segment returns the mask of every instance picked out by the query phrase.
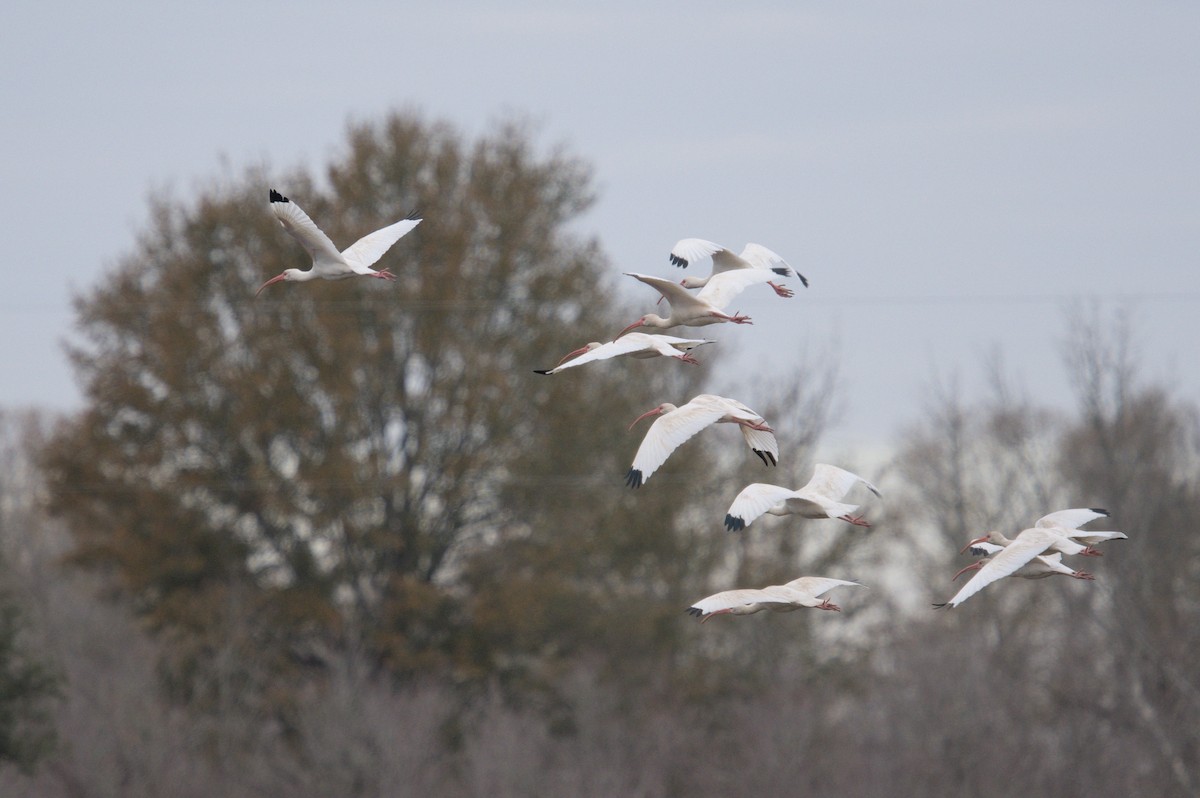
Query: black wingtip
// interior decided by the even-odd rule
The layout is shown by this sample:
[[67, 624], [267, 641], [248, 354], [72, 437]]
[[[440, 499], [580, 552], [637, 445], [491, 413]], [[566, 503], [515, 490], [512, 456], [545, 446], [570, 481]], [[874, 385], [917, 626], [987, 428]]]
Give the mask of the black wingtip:
[[404, 216], [405, 220], [412, 220], [419, 221], [423, 218], [418, 211], [414, 208], [405, 218]]
[[669, 257], [671, 263], [680, 268], [687, 268], [689, 264], [689, 261], [672, 253]]
[[704, 614], [700, 608], [692, 606], [685, 609], [685, 612], [694, 617], [698, 617]]
[[807, 278], [801, 274], [797, 272], [796, 274], [798, 278], [801, 282], [803, 286], [807, 288], [809, 286], [809, 282]]
[[544, 375], [549, 375], [551, 370], [544, 370], [536, 369], [535, 368], [534, 373]]
[[948, 602], [944, 603], [936, 603], [932, 605], [933, 609], [936, 610], [944, 609], [948, 609], [950, 606]]
[[627, 486], [635, 489], [640, 488], [643, 484], [643, 478], [641, 470], [636, 469], [632, 469], [627, 473], [626, 484]]
[[727, 514], [725, 521], [725, 526], [728, 531], [735, 532], [741, 532], [746, 526], [744, 519], [740, 517], [735, 517], [729, 514]]
[[968, 550], [972, 555], [979, 556], [986, 555], [987, 552], [982, 548], [978, 547], [972, 547]]
[[281, 194], [275, 189], [270, 189], [269, 194], [270, 202], [274, 203], [277, 202], [281, 202], [285, 203], [289, 202], [289, 199]]
[[791, 269], [785, 266], [781, 266], [777, 267], [772, 267], [771, 271], [781, 276], [788, 276], [792, 273]]
[[768, 460], [763, 451], [755, 449], [752, 449], [753, 453], [759, 457], [762, 461], [764, 465], [768, 465]]
[[1105, 509], [1099, 508], [1089, 508], [1092, 512], [1097, 513], [1103, 516], [1110, 516], [1110, 512]]

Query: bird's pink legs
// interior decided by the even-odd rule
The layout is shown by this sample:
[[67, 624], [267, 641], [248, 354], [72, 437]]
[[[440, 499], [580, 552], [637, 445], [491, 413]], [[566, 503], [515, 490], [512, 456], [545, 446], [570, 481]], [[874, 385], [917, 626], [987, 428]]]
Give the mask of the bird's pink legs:
[[1076, 571], [1069, 575], [1075, 578], [1090, 581], [1094, 581], [1094, 576], [1088, 573], [1081, 571]]
[[391, 281], [395, 280], [396, 276], [387, 269], [385, 268], [374, 273], [370, 276]]
[[687, 353], [680, 354], [678, 357], [681, 361], [695, 365], [699, 365], [699, 361], [694, 358], [694, 357]]
[[868, 528], [872, 525], [866, 521], [862, 516], [852, 516], [848, 514], [839, 517], [839, 520], [842, 520], [857, 526], [868, 527]]
[[753, 324], [750, 317], [742, 315], [737, 312], [732, 316], [714, 311], [711, 315], [724, 320], [738, 324]]
[[792, 289], [777, 284], [773, 282], [768, 282], [767, 284], [772, 287], [779, 296], [785, 298], [790, 298], [794, 296], [794, 292]]
[[841, 610], [840, 606], [833, 604], [827, 599], [815, 606], [816, 609], [820, 609], [840, 612]]
[[1082, 556], [1103, 556], [1102, 552], [1096, 549], [1091, 546], [1088, 546], [1078, 553]]

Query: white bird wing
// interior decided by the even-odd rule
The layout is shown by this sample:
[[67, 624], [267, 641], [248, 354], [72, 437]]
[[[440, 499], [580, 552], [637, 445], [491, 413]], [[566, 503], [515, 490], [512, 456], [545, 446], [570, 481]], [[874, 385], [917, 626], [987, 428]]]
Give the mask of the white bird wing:
[[796, 495], [795, 491], [784, 487], [763, 483], [753, 483], [743, 488], [729, 508], [725, 520], [725, 525], [728, 531], [740, 531], [777, 504], [782, 503]]
[[1096, 519], [1109, 516], [1108, 511], [1098, 508], [1075, 508], [1054, 512], [1046, 515], [1036, 521], [1034, 526], [1038, 528], [1048, 528], [1059, 527], [1069, 530], [1074, 530], [1087, 523]]
[[823, 577], [805, 576], [786, 583], [784, 587], [800, 592], [813, 597], [818, 597], [837, 586], [866, 586], [856, 582], [838, 579]]
[[[723, 309], [737, 296], [748, 287], [769, 282], [777, 276], [773, 272], [757, 269], [737, 269], [713, 274], [706, 285], [697, 293], [695, 298], [718, 309]], [[686, 292], [681, 285], [677, 287]]]
[[777, 465], [779, 458], [779, 451], [777, 441], [773, 433], [762, 430], [753, 429], [739, 424], [744, 439], [753, 452], [763, 461], [764, 465]]
[[949, 606], [956, 607], [993, 582], [1011, 575], [1055, 544], [1062, 537], [1049, 530], [1034, 528], [1025, 530], [1021, 533], [1002, 551], [992, 557], [962, 588], [949, 602]]
[[794, 277], [800, 279], [803, 285], [808, 286], [808, 280], [794, 270], [781, 256], [764, 246], [754, 243], [749, 243], [743, 248], [740, 258], [755, 268], [764, 269], [782, 277]]
[[285, 230], [302, 244], [312, 258], [315, 264], [325, 260], [342, 261], [342, 256], [329, 238], [310, 218], [300, 207], [277, 192], [272, 191], [270, 208]]
[[362, 237], [341, 254], [357, 274], [370, 273], [369, 267], [376, 262], [397, 241], [417, 226], [423, 220], [419, 218], [407, 218]]
[[721, 611], [730, 610], [756, 604], [771, 604], [790, 605], [796, 597], [780, 591], [778, 586], [764, 589], [737, 589], [725, 591], [709, 596], [693, 604], [689, 609], [699, 611], [691, 613], [706, 615]]
[[697, 403], [693, 401], [664, 414], [653, 422], [636, 454], [628, 477], [634, 487], [639, 487], [661, 466], [674, 450], [699, 432], [717, 421], [725, 412], [711, 403]]
[[641, 351], [647, 348], [647, 344], [644, 338], [651, 337], [638, 333], [630, 333], [616, 340], [602, 344], [552, 369], [547, 373], [553, 373], [573, 367], [600, 360], [604, 360]]
[[985, 555], [996, 554], [1005, 548], [1002, 546], [985, 541], [980, 541], [971, 546], [970, 550], [972, 554], [981, 555]]
[[708, 309], [708, 303], [700, 299], [698, 295], [694, 295], [678, 283], [665, 279], [637, 273], [624, 273], [628, 276], [631, 276], [656, 289], [673, 308], [684, 309], [682, 308]]
[[859, 476], [839, 467], [826, 464], [819, 463], [815, 465], [813, 478], [797, 492], [814, 492], [838, 502], [857, 484], [861, 483], [877, 496], [881, 497], [879, 490], [871, 483]]
[[678, 241], [672, 249], [670, 255], [670, 261], [675, 265], [681, 268], [686, 268], [692, 263], [700, 259], [713, 256], [720, 251], [728, 251], [720, 245], [707, 240], [696, 238], [687, 238]]

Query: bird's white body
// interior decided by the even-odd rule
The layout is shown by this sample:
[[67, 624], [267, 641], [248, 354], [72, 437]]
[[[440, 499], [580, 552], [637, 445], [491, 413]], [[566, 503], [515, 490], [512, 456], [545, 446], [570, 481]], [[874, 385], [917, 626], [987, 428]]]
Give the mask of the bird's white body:
[[741, 531], [761, 515], [768, 514], [779, 516], [795, 515], [811, 519], [836, 518], [856, 525], [869, 526], [866, 522], [854, 515], [859, 506], [845, 503], [841, 501], [856, 484], [862, 484], [877, 496], [882, 496], [876, 487], [861, 477], [838, 467], [826, 464], [816, 464], [813, 476], [807, 484], [796, 490], [764, 483], [753, 483], [742, 490], [735, 499], [727, 512], [725, 524], [728, 531]]
[[301, 243], [312, 258], [312, 265], [309, 270], [288, 269], [260, 286], [257, 293], [274, 283], [281, 281], [304, 282], [315, 279], [334, 280], [357, 276], [395, 279], [388, 270], [377, 271], [370, 267], [398, 240], [422, 222], [421, 218], [408, 218], [366, 235], [341, 253], [329, 238], [308, 216], [300, 207], [276, 191], [270, 190], [270, 207], [283, 228]]
[[749, 318], [738, 314], [730, 315], [723, 310], [743, 290], [751, 285], [769, 282], [774, 275], [770, 271], [753, 269], [727, 272], [714, 277], [700, 292], [694, 295], [682, 286], [670, 280], [637, 273], [625, 273], [658, 290], [670, 306], [670, 314], [665, 318], [652, 314], [646, 314], [619, 334], [618, 338], [640, 327], [666, 329], [678, 326], [701, 326], [729, 322], [740, 324], [752, 323]]
[[703, 429], [715, 423], [737, 423], [747, 444], [765, 464], [775, 465], [778, 461], [779, 451], [773, 432], [761, 416], [737, 400], [702, 393], [683, 406], [664, 403], [639, 417], [633, 423], [652, 415], [659, 415], [646, 434], [635, 456], [626, 481], [627, 485], [634, 488], [641, 487], [666, 460], [674, 450]]
[[[1081, 554], [1086, 547], [1068, 539], [1052, 529], [1035, 527], [1024, 530], [1011, 540], [995, 532], [971, 542], [971, 547], [983, 542], [1001, 546], [1002, 550], [991, 555], [989, 559], [948, 603], [934, 606], [954, 608], [958, 606], [991, 583], [1014, 574], [1038, 557], [1052, 551], [1058, 552], [1061, 562], [1061, 554]], [[1090, 578], [1084, 575], [1077, 578]]]
[[705, 621], [711, 616], [720, 614], [749, 615], [765, 610], [777, 612], [789, 612], [804, 607], [840, 611], [840, 607], [818, 597], [838, 586], [864, 586], [857, 582], [823, 577], [802, 577], [782, 585], [774, 585], [759, 589], [736, 589], [717, 593], [696, 602], [687, 609], [688, 613]]
[[[696, 260], [711, 257], [713, 271], [706, 277], [685, 277], [680, 284], [687, 289], [705, 288], [716, 275], [732, 271], [753, 269], [769, 271], [777, 277], [793, 277], [799, 279], [804, 286], [808, 286], [807, 278], [795, 271], [779, 254], [761, 245], [752, 243], [746, 245], [740, 255], [714, 242], [697, 238], [687, 238], [677, 242], [670, 252], [670, 261], [681, 268], [686, 268]], [[770, 277], [766, 282], [782, 297], [790, 297], [794, 294], [790, 289], [776, 285]]]
[[691, 363], [697, 362], [688, 353], [695, 348], [713, 341], [705, 339], [688, 339], [665, 335], [658, 335], [642, 333], [630, 333], [613, 341], [605, 343], [593, 342], [566, 355], [554, 368], [546, 370], [536, 370], [536, 373], [551, 375], [563, 370], [598, 361], [623, 356], [643, 359], [664, 356], [678, 359]]

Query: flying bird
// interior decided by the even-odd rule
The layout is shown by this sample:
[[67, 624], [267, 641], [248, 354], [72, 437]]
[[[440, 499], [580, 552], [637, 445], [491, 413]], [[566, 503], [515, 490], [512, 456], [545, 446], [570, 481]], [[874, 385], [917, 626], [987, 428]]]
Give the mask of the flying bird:
[[[1010, 540], [995, 532], [971, 542], [969, 547], [981, 543], [989, 543], [1003, 547], [1001, 552], [995, 553], [959, 591], [950, 601], [934, 605], [935, 609], [956, 607], [993, 582], [1012, 575], [1039, 556], [1053, 550], [1061, 554], [1083, 554], [1085, 547], [1066, 538], [1051, 528], [1034, 528], [1025, 529], [1015, 538]], [[1078, 578], [1087, 579], [1087, 575]]]
[[813, 476], [807, 484], [797, 490], [764, 483], [753, 483], [742, 490], [734, 500], [726, 515], [725, 524], [727, 530], [739, 532], [764, 513], [778, 516], [795, 515], [811, 519], [835, 518], [859, 526], [870, 527], [869, 523], [855, 513], [859, 507], [841, 501], [856, 484], [861, 484], [877, 496], [881, 497], [879, 490], [865, 479], [841, 468], [826, 464], [816, 464]]
[[630, 425], [630, 429], [644, 418], [657, 415], [662, 416], [654, 421], [638, 449], [625, 482], [630, 488], [640, 488], [667, 459], [675, 449], [705, 428], [715, 423], [737, 423], [746, 442], [765, 465], [777, 465], [779, 455], [778, 446], [772, 430], [761, 416], [739, 401], [715, 395], [701, 394], [682, 406], [664, 403], [640, 416]]
[[704, 623], [712, 616], [722, 614], [747, 615], [766, 610], [777, 612], [788, 612], [807, 607], [840, 612], [841, 608], [827, 599], [819, 600], [820, 596], [838, 586], [864, 586], [856, 582], [823, 577], [802, 577], [782, 585], [774, 585], [759, 589], [736, 589], [717, 593], [698, 601], [686, 609], [690, 615], [701, 618]]
[[[684, 288], [693, 289], [705, 287], [715, 275], [739, 269], [758, 269], [767, 270], [780, 277], [796, 277], [807, 288], [808, 280], [789, 266], [781, 256], [764, 246], [753, 243], [747, 243], [740, 255], [714, 242], [697, 238], [686, 238], [677, 242], [670, 252], [670, 262], [681, 268], [686, 268], [698, 259], [712, 257], [712, 271], [708, 277], [685, 277], [681, 283]], [[768, 279], [767, 283], [780, 297], [791, 298], [795, 292]]]
[[666, 329], [677, 326], [702, 326], [719, 323], [752, 324], [751, 318], [737, 313], [730, 315], [723, 310], [742, 290], [751, 285], [767, 282], [772, 278], [772, 272], [764, 270], [738, 270], [717, 275], [697, 294], [693, 295], [681, 285], [670, 280], [636, 273], [627, 274], [655, 288], [670, 304], [670, 314], [665, 318], [652, 314], [644, 315], [619, 333], [618, 338], [640, 327]]
[[688, 339], [665, 335], [658, 335], [642, 333], [631, 333], [607, 343], [592, 342], [565, 355], [554, 368], [534, 371], [539, 374], [551, 375], [563, 370], [593, 362], [623, 356], [643, 359], [661, 356], [675, 358], [687, 363], [695, 364], [699, 362], [690, 354], [690, 350], [713, 341], [706, 339]]
[[[1093, 576], [1085, 572], [1071, 569], [1061, 563], [1062, 553], [1055, 553], [1039, 555], [1008, 576], [1029, 579], [1038, 579], [1056, 575], [1064, 575], [1085, 580], [1094, 580]], [[1005, 547], [981, 541], [970, 549], [973, 554], [983, 555], [980, 559], [955, 573], [950, 581], [955, 581], [959, 576], [968, 571], [980, 569], [996, 555], [1003, 551]]]
[[290, 268], [259, 286], [256, 296], [268, 286], [281, 281], [304, 282], [315, 279], [337, 280], [355, 276], [363, 276], [394, 280], [395, 276], [386, 269], [378, 271], [370, 268], [395, 242], [418, 225], [422, 220], [414, 214], [405, 219], [364, 236], [341, 253], [328, 237], [308, 216], [300, 207], [272, 188], [269, 195], [271, 209], [284, 229], [301, 243], [314, 261], [308, 270]]

